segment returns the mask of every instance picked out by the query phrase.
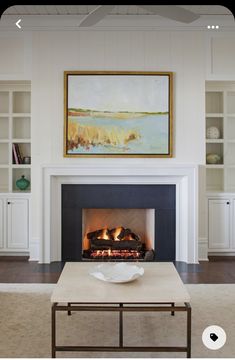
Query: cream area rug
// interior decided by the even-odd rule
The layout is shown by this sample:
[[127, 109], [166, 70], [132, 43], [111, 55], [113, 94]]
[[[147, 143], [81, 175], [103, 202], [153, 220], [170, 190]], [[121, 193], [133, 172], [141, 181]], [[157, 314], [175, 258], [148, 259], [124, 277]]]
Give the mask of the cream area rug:
[[[51, 357], [50, 343], [51, 339], [51, 311], [50, 297], [55, 284], [0, 284], [0, 358], [47, 358]], [[205, 285], [186, 285], [191, 296], [192, 316], [192, 357], [217, 358], [235, 357], [235, 285]], [[144, 345], [148, 346], [185, 345], [186, 323], [186, 313], [178, 313], [173, 317], [168, 313], [124, 313], [124, 345], [137, 346]], [[118, 313], [78, 313], [73, 312], [71, 317], [64, 313], [58, 313], [57, 345], [118, 345]], [[94, 358], [98, 357], [149, 358], [185, 357], [185, 353], [108, 353], [82, 352], [71, 353], [57, 352], [57, 357], [85, 357]], [[203, 330], [210, 325], [219, 325], [226, 331], [227, 341], [223, 348], [217, 351], [209, 350], [203, 345], [201, 338]]]

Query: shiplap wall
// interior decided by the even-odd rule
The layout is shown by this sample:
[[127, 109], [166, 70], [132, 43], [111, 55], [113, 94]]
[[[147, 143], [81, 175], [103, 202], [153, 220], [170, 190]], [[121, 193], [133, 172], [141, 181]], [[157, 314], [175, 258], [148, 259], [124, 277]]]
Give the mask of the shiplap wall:
[[[235, 78], [235, 69], [231, 68], [231, 58], [227, 58], [224, 52], [229, 49], [231, 55], [235, 53], [233, 34], [223, 34], [219, 40], [213, 41], [204, 31], [159, 31], [155, 30], [125, 31], [113, 31], [107, 28], [107, 31], [44, 31], [0, 33], [0, 49], [7, 48], [0, 60], [0, 80], [32, 80], [32, 177], [33, 239], [40, 239], [40, 213], [41, 165], [46, 163], [63, 164], [83, 162], [89, 163], [89, 159], [63, 159], [63, 70], [109, 70], [174, 71], [174, 134], [173, 138], [174, 146], [174, 157], [170, 159], [97, 159], [97, 164], [112, 162], [126, 163], [148, 161], [154, 166], [165, 163], [191, 163], [204, 164], [205, 157], [204, 135], [205, 131], [204, 114], [204, 100], [205, 80], [231, 76]], [[200, 214], [204, 214], [204, 182], [202, 173], [201, 190], [199, 196]], [[206, 239], [206, 229], [203, 216], [201, 216], [199, 233], [200, 237]], [[222, 37], [228, 39], [223, 43]], [[219, 51], [224, 48], [223, 54]]]

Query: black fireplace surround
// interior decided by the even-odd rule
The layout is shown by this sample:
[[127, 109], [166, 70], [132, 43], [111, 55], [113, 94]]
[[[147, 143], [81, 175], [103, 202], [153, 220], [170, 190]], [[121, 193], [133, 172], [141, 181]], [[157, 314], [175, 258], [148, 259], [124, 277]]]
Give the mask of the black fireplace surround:
[[176, 204], [175, 193], [175, 185], [131, 185], [91, 184], [87, 185], [81, 184], [62, 184], [62, 261], [82, 261], [82, 209], [87, 208], [127, 208], [147, 208], [155, 209], [155, 237], [154, 242], [156, 255], [154, 261], [175, 261], [175, 209]]

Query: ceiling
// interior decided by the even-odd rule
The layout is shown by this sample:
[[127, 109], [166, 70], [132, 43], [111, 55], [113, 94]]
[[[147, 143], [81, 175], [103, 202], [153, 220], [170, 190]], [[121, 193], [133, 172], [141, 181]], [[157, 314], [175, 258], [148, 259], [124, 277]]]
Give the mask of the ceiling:
[[[98, 6], [96, 5], [14, 5], [5, 10], [4, 15], [84, 15], [84, 16], [88, 14]], [[200, 15], [232, 15], [229, 9], [223, 6], [217, 5], [182, 5], [181, 7], [194, 12]], [[117, 5], [110, 13], [110, 15], [153, 15], [153, 14], [135, 5]]]

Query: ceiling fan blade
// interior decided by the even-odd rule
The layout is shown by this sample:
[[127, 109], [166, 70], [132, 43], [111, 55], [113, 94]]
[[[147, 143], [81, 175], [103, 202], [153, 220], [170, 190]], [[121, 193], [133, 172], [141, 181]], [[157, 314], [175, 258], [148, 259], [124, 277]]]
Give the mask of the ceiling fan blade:
[[81, 22], [79, 25], [79, 26], [83, 27], [88, 27], [94, 25], [101, 20], [108, 14], [112, 11], [111, 10], [117, 5], [102, 5], [98, 6], [91, 12], [87, 15], [85, 17]]
[[152, 5], [138, 5], [138, 7], [140, 7], [155, 14], [156, 15], [162, 16], [170, 19], [185, 23], [190, 23], [196, 20], [201, 16], [193, 12], [185, 9], [179, 6], [173, 5], [168, 5], [170, 6], [164, 5], [158, 5], [160, 6]]

